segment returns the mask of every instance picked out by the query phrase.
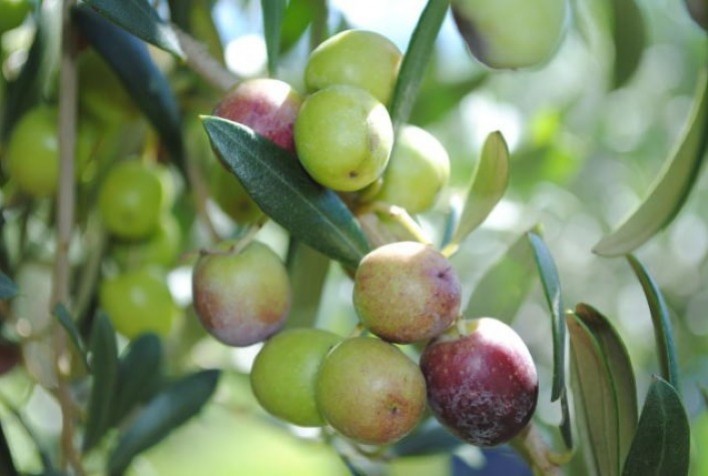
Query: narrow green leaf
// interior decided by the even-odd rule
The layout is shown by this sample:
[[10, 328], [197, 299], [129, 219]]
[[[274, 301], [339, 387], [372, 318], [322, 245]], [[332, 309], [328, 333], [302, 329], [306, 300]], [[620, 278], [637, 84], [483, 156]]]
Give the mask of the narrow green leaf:
[[4, 300], [13, 298], [17, 295], [19, 291], [17, 286], [15, 282], [9, 277], [4, 273], [0, 270], [0, 300]]
[[453, 250], [475, 229], [485, 220], [502, 197], [507, 187], [509, 178], [509, 152], [505, 141], [501, 133], [497, 131], [490, 134], [486, 139], [479, 159], [476, 166], [463, 210], [461, 218], [450, 245]]
[[441, 27], [451, 0], [429, 0], [420, 17], [410, 40], [402, 62], [390, 107], [391, 117], [395, 128], [408, 121], [420, 86], [423, 79], [425, 70], [432, 54], [436, 39]]
[[281, 36], [281, 30], [286, 7], [286, 0], [261, 0], [261, 7], [263, 15], [264, 30], [264, 34], [266, 45], [269, 76], [276, 77], [279, 57]]
[[313, 327], [316, 321], [323, 289], [329, 269], [330, 259], [312, 248], [296, 240], [291, 239], [287, 258], [287, 266], [291, 284], [293, 298], [287, 323], [287, 327]]
[[215, 391], [220, 373], [219, 370], [205, 370], [191, 374], [176, 381], [168, 386], [151, 400], [128, 428], [121, 434], [116, 446], [110, 454], [108, 462], [108, 472], [112, 475], [122, 474], [136, 455], [158, 443], [173, 430], [187, 421], [198, 413], [207, 402]]
[[324, 0], [290, 0], [287, 5], [284, 15], [281, 28], [280, 51], [285, 52], [289, 50], [298, 42], [317, 15], [318, 10], [325, 8], [323, 4]]
[[137, 405], [147, 401], [156, 394], [162, 382], [162, 370], [163, 348], [159, 337], [151, 332], [138, 337], [126, 348], [119, 361], [117, 373], [117, 381], [110, 422], [117, 425]]
[[708, 388], [702, 387], [700, 387], [700, 391], [703, 398], [703, 400], [706, 406], [708, 406]]
[[483, 85], [490, 76], [490, 71], [482, 71], [474, 76], [453, 82], [430, 78], [436, 75], [428, 74], [414, 103], [409, 122], [415, 124], [423, 126], [441, 120], [454, 109], [458, 107], [463, 98], [476, 89]]
[[667, 382], [659, 377], [655, 377], [649, 389], [630, 450], [624, 465], [622, 476], [673, 475], [687, 475], [689, 467], [690, 439], [690, 428], [688, 418], [680, 397], [676, 390]]
[[666, 380], [676, 389], [680, 389], [678, 366], [672, 328], [668, 308], [660, 289], [641, 262], [634, 256], [630, 254], [627, 258], [644, 291], [648, 302], [653, 323], [655, 337], [662, 377]]
[[53, 310], [53, 314], [57, 319], [66, 332], [75, 348], [82, 358], [83, 362], [87, 369], [90, 369], [86, 347], [73, 318], [72, 317], [70, 312], [62, 303], [58, 303]]
[[123, 0], [119, 2], [112, 0], [83, 0], [87, 5], [107, 19], [139, 38], [179, 57], [185, 57], [175, 33], [168, 23], [162, 20], [147, 0]]
[[2, 423], [0, 420], [0, 474], [7, 476], [15, 476], [19, 475], [14, 463], [12, 455], [2, 427]]
[[300, 165], [296, 157], [268, 140], [263, 138], [245, 126], [216, 117], [204, 116], [202, 120], [215, 151], [225, 166], [234, 173], [254, 200], [266, 214], [286, 229], [296, 238], [334, 259], [354, 267], [369, 249], [367, 241], [354, 217], [336, 193], [319, 185], [311, 179]]
[[611, 32], [615, 50], [613, 74], [613, 88], [620, 88], [631, 78], [641, 62], [646, 40], [646, 35], [644, 21], [641, 11], [635, 0], [612, 0], [609, 5], [611, 12]]
[[142, 111], [159, 134], [176, 165], [185, 175], [184, 154], [184, 146], [182, 136], [180, 111], [167, 78], [154, 63], [145, 44], [136, 37], [105, 19], [84, 5], [72, 10], [76, 24], [85, 37], [105, 60], [118, 77], [136, 104]]
[[109, 318], [104, 313], [98, 313], [93, 324], [90, 343], [91, 361], [91, 371], [93, 378], [88, 408], [88, 417], [82, 450], [87, 451], [91, 449], [98, 443], [110, 426], [110, 417], [114, 396], [117, 377], [118, 362], [115, 332]]
[[604, 237], [595, 246], [593, 251], [598, 254], [608, 256], [616, 256], [629, 253], [644, 243], [672, 221], [686, 200], [697, 177], [703, 160], [706, 155], [706, 146], [708, 142], [708, 70], [704, 70], [699, 79], [692, 112], [683, 136], [676, 150], [667, 160], [648, 196], [640, 205], [615, 231]]
[[628, 451], [637, 423], [637, 404], [635, 379], [628, 353], [620, 337], [607, 318], [588, 305], [578, 304], [574, 313], [570, 311], [566, 317], [570, 337], [572, 358], [575, 413], [578, 417], [578, 429], [581, 436], [587, 439], [583, 447], [589, 459], [589, 474], [618, 475], [624, 458]]
[[551, 313], [551, 324], [553, 340], [553, 380], [551, 401], [557, 400], [561, 395], [565, 386], [565, 361], [566, 331], [564, 319], [564, 307], [562, 301], [560, 281], [556, 266], [550, 251], [542, 238], [533, 231], [527, 234], [535, 260], [545, 296]]
[[[513, 243], [502, 258], [490, 268], [476, 285], [463, 314], [470, 318], [487, 316], [497, 318], [505, 322], [509, 323], [516, 314], [531, 289], [533, 282], [529, 277], [535, 270], [534, 258], [525, 234]], [[501, 300], [499, 296], [505, 296]]]

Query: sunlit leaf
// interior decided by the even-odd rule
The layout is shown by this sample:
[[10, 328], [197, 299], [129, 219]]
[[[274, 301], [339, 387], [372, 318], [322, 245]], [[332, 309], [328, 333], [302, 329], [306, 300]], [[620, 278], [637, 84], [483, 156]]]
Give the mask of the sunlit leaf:
[[147, 0], [123, 0], [119, 2], [112, 0], [84, 0], [84, 2], [107, 19], [141, 39], [175, 55], [183, 58], [183, 53], [175, 33], [168, 23], [162, 20]]
[[408, 121], [420, 86], [423, 79], [425, 70], [431, 57], [436, 39], [441, 27], [449, 6], [450, 0], [429, 0], [420, 17], [410, 40], [402, 62], [390, 107], [391, 117], [395, 128]]
[[454, 234], [447, 254], [451, 254], [464, 239], [484, 221], [502, 197], [506, 189], [509, 178], [509, 152], [505, 141], [501, 133], [497, 131], [490, 134], [485, 141], [481, 154], [476, 166], [464, 206], [459, 224]]
[[88, 370], [90, 367], [88, 361], [87, 350], [79, 331], [75, 324], [75, 322], [69, 311], [62, 303], [59, 303], [54, 307], [53, 314], [57, 319], [66, 332], [75, 348], [81, 356], [86, 367]]
[[2, 427], [2, 423], [0, 420], [0, 474], [8, 476], [15, 476], [19, 475], [19, 474], [14, 464], [13, 458]]
[[[467, 317], [472, 318], [488, 316], [497, 318], [507, 323], [511, 322], [526, 298], [533, 284], [533, 280], [528, 278], [535, 272], [535, 261], [527, 238], [524, 234], [517, 241], [513, 243], [503, 256], [492, 266], [475, 286], [463, 314]], [[501, 300], [499, 296], [505, 296]]]
[[641, 11], [635, 0], [611, 0], [609, 4], [612, 18], [610, 20], [612, 36], [615, 51], [613, 69], [613, 88], [620, 88], [633, 76], [641, 61], [645, 47], [646, 35], [643, 16]]
[[220, 373], [218, 370], [205, 370], [191, 374], [176, 381], [155, 396], [120, 436], [116, 446], [109, 456], [108, 463], [108, 472], [112, 475], [118, 475], [123, 473], [136, 455], [158, 443], [167, 436], [170, 432], [184, 423], [197, 414], [209, 400], [216, 389]]
[[672, 328], [668, 309], [662, 293], [657, 284], [639, 260], [632, 255], [627, 255], [628, 260], [634, 272], [641, 284], [648, 302], [653, 323], [657, 350], [662, 376], [676, 389], [680, 389], [678, 366]]
[[133, 340], [121, 356], [118, 364], [117, 379], [114, 402], [111, 413], [111, 422], [116, 425], [138, 404], [148, 401], [157, 391], [162, 383], [162, 364], [163, 350], [160, 338], [151, 332], [140, 336]]
[[296, 238], [334, 259], [355, 267], [369, 248], [367, 241], [354, 217], [336, 193], [317, 184], [303, 169], [295, 156], [242, 125], [219, 118], [206, 116], [202, 119], [213, 147], [228, 170], [235, 174], [254, 200], [266, 214], [286, 229]]
[[624, 464], [622, 476], [671, 475], [688, 475], [690, 447], [690, 430], [688, 418], [685, 409], [677, 392], [669, 383], [656, 376], [649, 389], [636, 430], [636, 434]]
[[277, 76], [277, 71], [280, 49], [281, 29], [286, 7], [286, 0], [261, 0], [261, 7], [263, 15], [264, 31], [264, 36], [266, 45], [267, 55], [268, 70], [271, 77]]
[[116, 338], [115, 332], [109, 319], [104, 313], [98, 313], [93, 324], [90, 343], [92, 384], [88, 408], [88, 417], [83, 444], [84, 451], [90, 450], [98, 443], [110, 426], [110, 417], [111, 409], [114, 399], [118, 365]]
[[10, 299], [16, 296], [19, 290], [16, 283], [9, 277], [4, 273], [0, 271], [0, 299], [3, 300]]
[[574, 313], [570, 311], [566, 317], [570, 337], [573, 368], [574, 403], [579, 435], [584, 440], [582, 447], [588, 461], [588, 474], [618, 475], [624, 458], [628, 451], [637, 423], [637, 407], [635, 379], [628, 353], [618, 333], [604, 316], [588, 305], [578, 304]]
[[87, 6], [73, 8], [74, 18], [79, 30], [105, 60], [118, 77], [134, 101], [158, 132], [177, 167], [184, 171], [184, 148], [182, 139], [180, 110], [167, 78], [154, 63], [144, 42], [97, 14]]
[[296, 240], [291, 240], [287, 258], [287, 266], [291, 284], [293, 298], [287, 323], [287, 327], [310, 327], [315, 324], [325, 282], [329, 269], [330, 259], [308, 246]]
[[662, 169], [648, 196], [632, 214], [614, 231], [600, 240], [593, 249], [595, 253], [607, 256], [615, 256], [629, 253], [644, 243], [672, 221], [686, 200], [696, 179], [706, 153], [706, 144], [708, 144], [708, 70], [704, 70], [699, 79], [693, 108], [686, 128], [676, 150], [669, 156]]

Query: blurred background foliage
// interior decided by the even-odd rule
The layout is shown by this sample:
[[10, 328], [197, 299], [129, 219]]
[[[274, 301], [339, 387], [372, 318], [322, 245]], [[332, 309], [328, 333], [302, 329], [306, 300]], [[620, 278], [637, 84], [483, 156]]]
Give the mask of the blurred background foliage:
[[[638, 394], [643, 396], [658, 366], [649, 309], [641, 288], [626, 260], [597, 257], [590, 248], [641, 202], [685, 125], [699, 70], [708, 60], [707, 34], [691, 21], [682, 2], [674, 0], [638, 0], [639, 20], [623, 11], [612, 19], [615, 1], [574, 0], [567, 34], [556, 56], [546, 66], [530, 71], [495, 72], [476, 62], [466, 50], [450, 18], [446, 19], [410, 121], [428, 129], [446, 145], [452, 160], [452, 183], [436, 209], [419, 217], [424, 228], [439, 241], [449, 204], [462, 200], [485, 136], [500, 129], [511, 151], [511, 183], [504, 198], [484, 224], [470, 236], [453, 260], [469, 296], [485, 274], [523, 233], [538, 224], [558, 266], [566, 305], [589, 302], [610, 318], [626, 342], [637, 376]], [[257, 474], [321, 475], [346, 474], [350, 471], [332, 448], [342, 442], [323, 442], [318, 431], [288, 427], [266, 415], [257, 405], [248, 386], [247, 371], [258, 347], [232, 350], [206, 337], [189, 313], [189, 255], [170, 275], [171, 290], [188, 311], [181, 328], [167, 343], [169, 368], [220, 367], [225, 369], [217, 395], [202, 414], [135, 461], [131, 475]], [[700, 388], [708, 385], [708, 176], [703, 169], [683, 210], [671, 225], [636, 252], [666, 294], [674, 326], [685, 401], [691, 419], [693, 447], [708, 448], [708, 416]], [[169, 2], [174, 21], [204, 43], [210, 53], [241, 78], [267, 75], [260, 2], [254, 0], [176, 1]], [[18, 467], [27, 472], [41, 469], [31, 438], [5, 402], [18, 409], [39, 443], [56, 437], [61, 424], [55, 402], [20, 368], [0, 377], [0, 417]], [[541, 387], [536, 421], [548, 430], [547, 437], [562, 447], [555, 428], [561, 416], [556, 404], [550, 404], [551, 359], [547, 306], [536, 278], [526, 270], [509, 268], [501, 281], [512, 284], [527, 279], [531, 290], [514, 316], [506, 316], [527, 343], [539, 366]], [[402, 457], [387, 463], [370, 463], [353, 453], [350, 458], [371, 474], [413, 475], [446, 474], [528, 474], [507, 447], [483, 452], [462, 445], [453, 451]], [[334, 0], [324, 12], [319, 1], [299, 2], [326, 16], [329, 33], [346, 28], [366, 28], [389, 36], [403, 52], [425, 2], [418, 0]], [[188, 154], [210, 156], [202, 129], [192, 124], [198, 114], [208, 114], [221, 94], [163, 53], [151, 50], [175, 90], [185, 117]], [[279, 76], [303, 92], [303, 70], [309, 49], [328, 33], [306, 29], [308, 11], [288, 11]], [[317, 320], [318, 325], [347, 335], [357, 321], [350, 299], [352, 283], [338, 265], [331, 265]], [[34, 26], [30, 18], [21, 27], [2, 36], [2, 81], [13, 78], [26, 58]], [[25, 270], [22, 279], [35, 293], [47, 286], [48, 268], [41, 263]], [[269, 223], [260, 235], [284, 256], [287, 242], [283, 231]], [[708, 452], [694, 450], [692, 475], [708, 474]], [[207, 240], [203, 231], [187, 230], [187, 248], [195, 250]], [[234, 224], [212, 207], [218, 229], [225, 234], [234, 234]], [[196, 213], [191, 204], [177, 200], [183, 229]], [[129, 137], [145, 133], [145, 124], [125, 122]], [[39, 221], [30, 232], [36, 239], [47, 233]], [[499, 292], [478, 299], [505, 300], [503, 283]], [[114, 155], [131, 147], [114, 139]], [[21, 305], [41, 305], [41, 300], [19, 300]], [[158, 11], [167, 12], [166, 3], [157, 1]]]

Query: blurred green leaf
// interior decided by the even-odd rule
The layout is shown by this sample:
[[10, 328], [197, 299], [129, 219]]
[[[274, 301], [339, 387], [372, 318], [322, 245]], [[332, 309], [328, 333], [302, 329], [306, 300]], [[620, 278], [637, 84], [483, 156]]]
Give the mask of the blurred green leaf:
[[147, 0], [123, 0], [119, 2], [112, 0], [83, 0], [88, 5], [94, 10], [112, 22], [141, 39], [175, 55], [179, 57], [185, 57], [176, 35], [171, 26], [160, 17]]
[[634, 439], [624, 464], [622, 476], [671, 475], [688, 475], [690, 447], [690, 430], [688, 418], [680, 397], [676, 390], [667, 382], [659, 377], [654, 377], [646, 398], [641, 414]]
[[[527, 237], [524, 235], [515, 241], [497, 263], [492, 266], [475, 286], [463, 315], [472, 318], [488, 316], [497, 318], [509, 324], [518, 311], [533, 285], [533, 280], [528, 278], [535, 272], [534, 258], [531, 251]], [[499, 296], [505, 296], [501, 300]]]
[[410, 116], [409, 123], [425, 126], [440, 120], [453, 110], [459, 106], [463, 98], [483, 84], [489, 76], [489, 72], [485, 71], [472, 77], [454, 82], [445, 82], [429, 78], [434, 75], [429, 74], [421, 86], [420, 91], [414, 103]]
[[118, 424], [137, 405], [147, 401], [156, 394], [162, 382], [162, 368], [163, 348], [159, 337], [151, 333], [141, 335], [132, 341], [122, 354], [118, 364], [116, 389], [110, 419], [112, 424]]
[[2, 423], [0, 420], [0, 474], [4, 476], [15, 476], [19, 475], [19, 474], [14, 464], [13, 458], [2, 427]]
[[286, 323], [287, 327], [313, 327], [317, 317], [323, 289], [329, 269], [330, 259], [312, 248], [296, 240], [291, 239], [287, 257], [287, 266], [291, 284], [293, 297], [289, 316]]
[[86, 369], [90, 369], [86, 347], [73, 318], [70, 312], [62, 303], [58, 303], [54, 308], [52, 313], [57, 319], [66, 332], [82, 359]]
[[48, 96], [51, 88], [55, 87], [56, 71], [59, 63], [61, 26], [61, 2], [44, 2], [39, 11], [39, 15], [37, 19], [37, 28], [26, 60], [18, 76], [13, 80], [8, 82], [2, 104], [2, 117], [0, 123], [0, 140], [5, 141], [13, 128], [25, 112], [31, 108], [42, 98]]
[[432, 54], [436, 39], [441, 27], [449, 6], [450, 0], [429, 0], [420, 17], [410, 40], [402, 62], [390, 107], [390, 112], [393, 124], [397, 127], [408, 121], [420, 86], [423, 79], [425, 70]]
[[704, 69], [699, 79], [693, 109], [681, 140], [677, 148], [667, 159], [648, 196], [640, 205], [616, 230], [602, 238], [593, 249], [595, 253], [606, 256], [615, 256], [629, 253], [644, 243], [672, 221], [685, 202], [697, 177], [706, 152], [708, 141], [708, 69]]
[[176, 166], [186, 174], [184, 167], [184, 146], [182, 138], [180, 110], [167, 78], [154, 63], [145, 44], [137, 38], [84, 6], [73, 9], [74, 19], [79, 29], [117, 75], [135, 102], [159, 133]]
[[4, 273], [0, 270], [0, 300], [4, 300], [13, 298], [18, 294], [19, 290], [15, 282], [9, 277]]
[[291, 49], [300, 39], [316, 17], [321, 16], [323, 11], [326, 11], [326, 0], [290, 0], [286, 8], [281, 28], [280, 51], [285, 52]]
[[87, 451], [91, 449], [98, 443], [110, 426], [110, 416], [113, 403], [117, 377], [118, 362], [115, 332], [109, 318], [104, 313], [98, 313], [93, 324], [90, 342], [91, 362], [91, 372], [93, 379], [88, 407], [88, 416], [82, 450]]
[[569, 312], [566, 317], [570, 337], [573, 368], [574, 403], [579, 435], [585, 440], [582, 446], [588, 459], [588, 474], [600, 474], [610, 476], [619, 474], [622, 462], [629, 449], [637, 423], [637, 404], [635, 379], [628, 353], [619, 335], [604, 315], [586, 304], [578, 304], [574, 312]]
[[352, 214], [336, 193], [319, 185], [311, 179], [300, 165], [295, 156], [242, 125], [216, 117], [206, 116], [202, 119], [214, 149], [227, 169], [234, 173], [254, 200], [266, 214], [286, 229], [296, 238], [334, 259], [354, 267], [369, 249], [367, 240]]
[[634, 256], [630, 254], [627, 258], [646, 295], [651, 314], [662, 377], [670, 383], [677, 391], [680, 387], [678, 366], [672, 328], [668, 309], [662, 293], [657, 284], [640, 261]]
[[421, 456], [444, 452], [449, 454], [464, 444], [461, 440], [453, 435], [439, 424], [435, 419], [431, 418], [412, 433], [392, 446], [390, 449], [395, 455], [400, 457], [409, 456]]
[[633, 76], [641, 61], [645, 47], [646, 35], [644, 21], [641, 10], [634, 0], [610, 0], [611, 27], [612, 37], [615, 50], [613, 70], [613, 88], [621, 88]]
[[448, 255], [453, 253], [472, 231], [476, 229], [487, 217], [502, 197], [507, 187], [509, 176], [509, 153], [505, 140], [500, 132], [496, 131], [488, 135], [483, 146], [481, 154], [475, 169], [462, 213], [461, 219], [450, 243]]
[[279, 59], [281, 36], [281, 30], [286, 7], [286, 0], [261, 0], [261, 7], [263, 15], [263, 25], [267, 54], [268, 71], [271, 77], [276, 77]]
[[700, 391], [705, 405], [708, 406], [708, 388], [702, 387], [700, 387]]
[[211, 397], [216, 388], [220, 374], [220, 370], [205, 370], [191, 374], [172, 383], [152, 399], [131, 424], [120, 436], [116, 446], [109, 456], [108, 463], [108, 472], [112, 475], [122, 474], [136, 455], [158, 443], [163, 439], [173, 430], [187, 421], [198, 413]]

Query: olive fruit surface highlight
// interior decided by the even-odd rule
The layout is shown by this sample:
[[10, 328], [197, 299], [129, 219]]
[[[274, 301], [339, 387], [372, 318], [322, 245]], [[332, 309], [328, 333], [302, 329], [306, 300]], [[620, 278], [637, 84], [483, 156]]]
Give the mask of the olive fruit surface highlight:
[[244, 249], [238, 251], [236, 243], [227, 241], [220, 244], [219, 249], [202, 255], [194, 267], [192, 278], [192, 288], [195, 311], [203, 326], [210, 334], [223, 343], [232, 346], [247, 346], [264, 340], [282, 328], [289, 312], [292, 298], [289, 278], [284, 265], [277, 254], [266, 245], [259, 242], [251, 242]]
[[125, 160], [114, 165], [107, 174], [99, 192], [99, 207], [106, 229], [115, 236], [125, 239], [139, 239], [146, 238], [157, 229], [165, 197], [165, 191], [159, 174], [155, 166], [143, 163], [137, 160]]
[[393, 93], [403, 55], [396, 45], [383, 35], [372, 31], [354, 29], [343, 31], [322, 42], [311, 54], [305, 70], [305, 82], [309, 91], [316, 91], [333, 85], [344, 84], [362, 88], [371, 94], [383, 104], [388, 105]]
[[431, 246], [416, 242], [407, 241], [387, 244], [373, 250], [362, 259], [356, 271], [353, 294], [353, 302], [362, 324], [379, 337], [391, 342], [408, 343], [429, 339], [441, 333], [451, 325], [460, 312], [461, 286], [457, 274], [448, 260]]
[[538, 396], [538, 379], [535, 365], [526, 345], [511, 327], [493, 318], [481, 318], [465, 322], [467, 335], [460, 335], [455, 327], [430, 342], [421, 355], [420, 366], [427, 382], [428, 403], [435, 417], [454, 434], [466, 442], [479, 446], [494, 446], [509, 441], [526, 427], [535, 410]]
[[102, 308], [109, 316], [116, 330], [126, 337], [132, 339], [145, 332], [154, 332], [165, 337], [170, 331], [180, 312], [170, 292], [165, 274], [156, 268], [148, 267], [143, 268], [130, 270], [118, 275], [103, 280], [99, 288], [99, 300]]
[[334, 333], [314, 328], [299, 328], [284, 331], [275, 335], [268, 340], [258, 354], [251, 369], [250, 378], [252, 389], [261, 406], [270, 413], [291, 423], [302, 426], [321, 426], [325, 423], [316, 405], [315, 396], [315, 382], [320, 366], [326, 355], [342, 338]]
[[481, 62], [493, 68], [512, 69], [537, 66], [546, 62], [556, 51], [564, 33], [568, 8], [567, 0], [454, 0], [452, 4], [453, 18], [463, 38], [473, 55]]
[[446, 150], [436, 137], [423, 129], [412, 125], [404, 125], [399, 129], [390, 159], [383, 176], [382, 186], [372, 199], [403, 207], [410, 213], [419, 213], [427, 210], [433, 206], [439, 193], [449, 180], [450, 172], [450, 160]]
[[321, 414], [332, 427], [343, 435], [360, 443], [380, 445], [392, 443], [407, 435], [418, 423], [425, 408], [425, 382], [419, 368], [400, 350], [393, 345], [372, 337], [355, 337], [343, 341], [328, 354], [321, 366], [316, 383], [316, 401]]
[[361, 189], [377, 180], [383, 172], [388, 162], [393, 144], [393, 129], [390, 117], [384, 105], [364, 90], [350, 86], [333, 86], [314, 93], [305, 100], [295, 123], [295, 139], [298, 156], [305, 169], [316, 181], [325, 186], [338, 191], [353, 191]]

